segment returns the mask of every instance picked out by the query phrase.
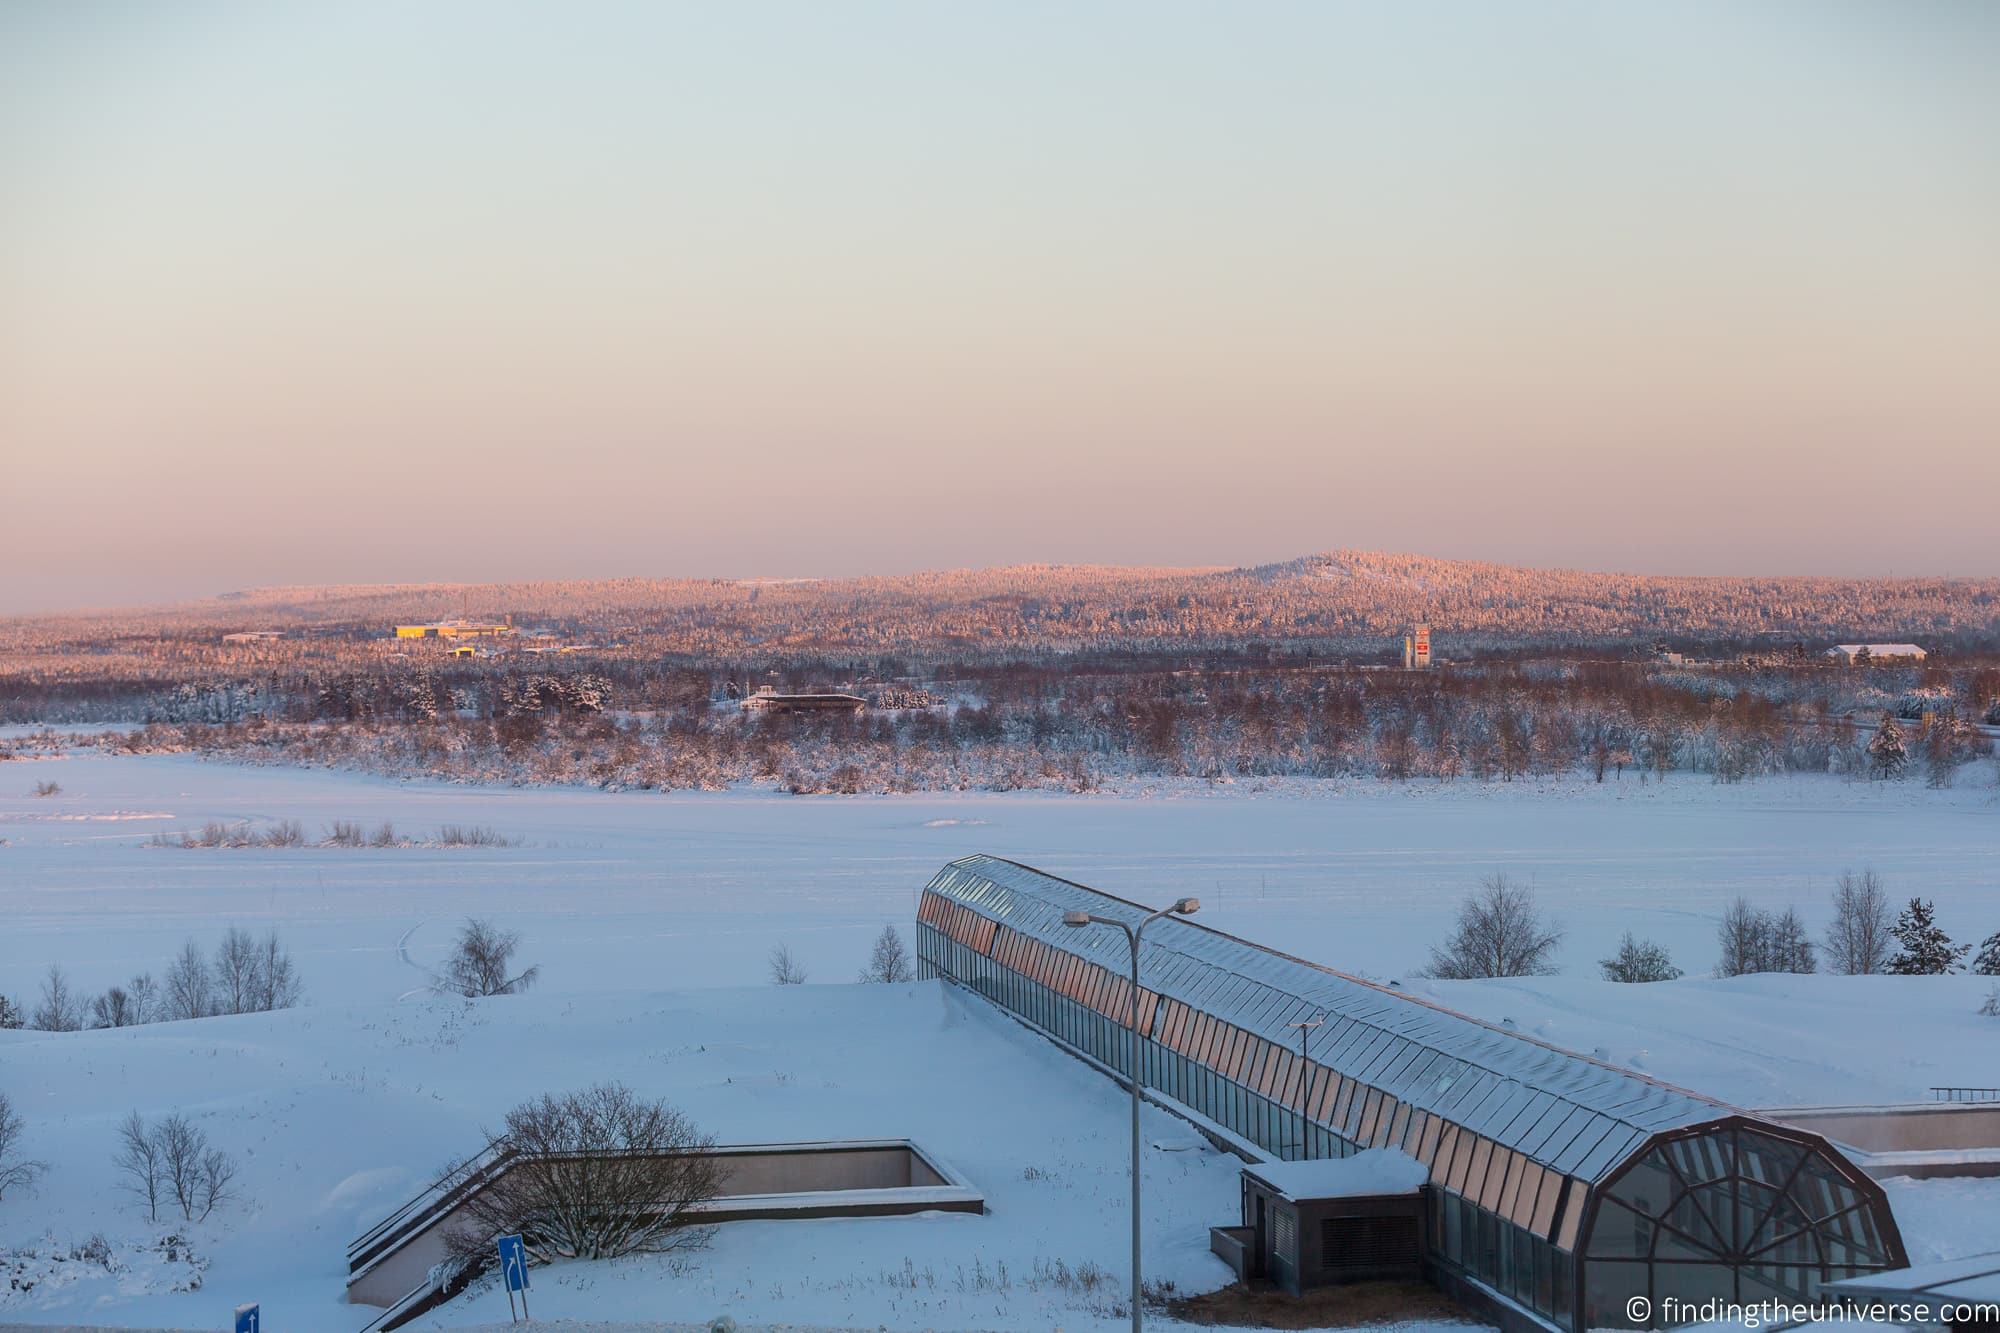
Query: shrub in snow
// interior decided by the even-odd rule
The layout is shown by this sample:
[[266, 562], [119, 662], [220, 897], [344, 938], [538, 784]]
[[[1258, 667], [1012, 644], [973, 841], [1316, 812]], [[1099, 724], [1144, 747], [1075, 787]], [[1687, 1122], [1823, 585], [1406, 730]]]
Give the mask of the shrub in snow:
[[915, 973], [906, 948], [894, 926], [886, 926], [874, 943], [868, 964], [861, 972], [858, 979], [863, 983], [899, 983], [915, 980]]
[[1550, 975], [1558, 971], [1550, 958], [1563, 933], [1537, 910], [1531, 890], [1500, 874], [1485, 879], [1480, 891], [1462, 902], [1453, 936], [1442, 945], [1431, 948], [1431, 962], [1419, 975], [1448, 980]]
[[771, 950], [768, 958], [769, 976], [772, 984], [783, 986], [804, 984], [807, 979], [807, 973], [790, 952], [786, 944], [780, 943]]
[[1747, 900], [1739, 897], [1726, 911], [1718, 930], [1721, 953], [1715, 975], [1729, 977], [1761, 973], [1813, 973], [1817, 968], [1816, 952], [1795, 909], [1789, 907], [1780, 913], [1763, 912], [1751, 906]]
[[43, 1163], [25, 1158], [19, 1147], [25, 1130], [25, 1122], [13, 1109], [5, 1093], [0, 1093], [0, 1199], [4, 1199], [8, 1190], [23, 1190], [33, 1185], [46, 1169]]
[[1992, 1017], [2000, 1017], [2000, 984], [1990, 988], [1987, 994], [1984, 998], [1978, 1011], [1981, 1016]]
[[1834, 916], [1824, 936], [1823, 948], [1830, 972], [1847, 975], [1868, 975], [1883, 972], [1888, 962], [1892, 940], [1890, 912], [1881, 879], [1871, 867], [1858, 872], [1843, 872], [1837, 881], [1833, 902]]
[[518, 1156], [513, 1166], [467, 1200], [447, 1241], [455, 1255], [486, 1257], [495, 1234], [520, 1232], [532, 1260], [613, 1258], [638, 1253], [680, 1253], [703, 1247], [711, 1230], [695, 1224], [694, 1207], [716, 1197], [722, 1169], [713, 1153], [714, 1141], [666, 1101], [641, 1099], [621, 1084], [609, 1083], [561, 1096], [545, 1095], [509, 1111], [501, 1141]]
[[178, 1207], [185, 1221], [204, 1221], [216, 1208], [234, 1198], [235, 1163], [226, 1153], [209, 1145], [205, 1132], [178, 1113], [170, 1114], [150, 1129], [136, 1110], [121, 1123], [113, 1165], [121, 1178], [121, 1186], [144, 1204], [150, 1221], [157, 1221], [161, 1207]]
[[460, 934], [440, 980], [444, 988], [469, 998], [516, 994], [532, 986], [539, 976], [539, 966], [531, 966], [510, 977], [513, 957], [519, 946], [518, 934], [498, 930], [487, 919], [469, 918]]
[[1673, 965], [1666, 949], [1651, 941], [1638, 941], [1629, 931], [1624, 934], [1619, 951], [1613, 958], [1602, 960], [1600, 964], [1606, 980], [1623, 983], [1647, 983], [1677, 979], [1683, 975], [1682, 970]]
[[52, 781], [38, 781], [32, 789], [32, 795], [39, 798], [53, 797], [60, 794], [62, 790], [60, 784]]
[[1891, 933], [1901, 947], [1884, 970], [1893, 975], [1938, 975], [1955, 971], [1959, 962], [1971, 950], [1969, 945], [1954, 945], [1947, 934], [1935, 924], [1933, 903], [1913, 897], [1898, 919]]

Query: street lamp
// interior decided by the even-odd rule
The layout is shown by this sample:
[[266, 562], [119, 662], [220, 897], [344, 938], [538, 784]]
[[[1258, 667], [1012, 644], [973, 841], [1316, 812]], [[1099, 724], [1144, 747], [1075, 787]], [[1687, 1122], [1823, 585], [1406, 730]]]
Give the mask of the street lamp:
[[1326, 1017], [1323, 1012], [1310, 1020], [1289, 1023], [1285, 1026], [1298, 1030], [1300, 1037], [1300, 1054], [1301, 1088], [1298, 1120], [1300, 1135], [1299, 1155], [1302, 1160], [1310, 1157], [1306, 1108], [1310, 1102], [1313, 1089], [1309, 1073], [1310, 1067], [1307, 1055], [1307, 1044], [1311, 1032], [1322, 1026]]
[[1130, 951], [1130, 990], [1128, 996], [1128, 1028], [1130, 1035], [1128, 1080], [1131, 1094], [1131, 1241], [1132, 1245], [1131, 1320], [1134, 1333], [1142, 1329], [1140, 1080], [1139, 1073], [1140, 1034], [1138, 1025], [1139, 949], [1145, 928], [1168, 914], [1192, 915], [1199, 910], [1199, 899], [1185, 896], [1166, 908], [1150, 913], [1135, 927], [1120, 918], [1106, 917], [1079, 910], [1065, 911], [1062, 924], [1067, 927], [1080, 928], [1094, 924], [1116, 926], [1126, 933]]

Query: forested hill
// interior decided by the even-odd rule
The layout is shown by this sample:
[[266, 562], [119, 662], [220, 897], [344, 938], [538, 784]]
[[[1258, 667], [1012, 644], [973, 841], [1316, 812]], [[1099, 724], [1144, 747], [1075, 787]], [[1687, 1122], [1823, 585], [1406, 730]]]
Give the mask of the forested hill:
[[316, 626], [368, 634], [399, 621], [501, 616], [679, 653], [893, 653], [922, 655], [1088, 648], [1214, 647], [1255, 642], [1319, 645], [1334, 651], [1378, 651], [1415, 620], [1432, 624], [1442, 652], [1663, 639], [1684, 643], [1907, 638], [1988, 650], [2000, 645], [2000, 578], [1671, 577], [1528, 568], [1343, 549], [1268, 566], [1236, 569], [1027, 566], [840, 579], [628, 579], [476, 585], [418, 585], [266, 588], [170, 608], [0, 622], [0, 645], [45, 648], [100, 636]]

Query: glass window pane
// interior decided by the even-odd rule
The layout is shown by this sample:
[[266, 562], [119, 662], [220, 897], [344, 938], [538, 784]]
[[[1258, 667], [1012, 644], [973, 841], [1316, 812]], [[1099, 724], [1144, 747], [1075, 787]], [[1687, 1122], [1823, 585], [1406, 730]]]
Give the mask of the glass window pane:
[[1594, 1329], [1628, 1329], [1652, 1326], [1632, 1322], [1628, 1316], [1628, 1303], [1633, 1296], [1647, 1296], [1650, 1290], [1651, 1266], [1645, 1263], [1623, 1262], [1590, 1259], [1583, 1262], [1584, 1304], [1582, 1315], [1586, 1327]]

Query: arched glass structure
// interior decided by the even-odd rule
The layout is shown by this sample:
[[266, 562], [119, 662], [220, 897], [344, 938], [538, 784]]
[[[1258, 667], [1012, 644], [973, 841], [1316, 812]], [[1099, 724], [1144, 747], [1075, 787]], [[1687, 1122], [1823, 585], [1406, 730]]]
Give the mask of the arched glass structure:
[[[1136, 1069], [1145, 1087], [1279, 1159], [1346, 1155], [1371, 1147], [1400, 1147], [1430, 1169], [1429, 1253], [1441, 1283], [1504, 1317], [1568, 1329], [1666, 1326], [1675, 1302], [1809, 1298], [1826, 1282], [1904, 1265], [1904, 1250], [1881, 1189], [1817, 1135], [1753, 1118], [1730, 1106], [1174, 917], [1149, 927], [1134, 997], [1122, 931], [1063, 927], [1062, 913], [1076, 909], [1137, 923], [1146, 909], [1008, 861], [977, 855], [947, 864], [921, 896], [917, 927], [920, 974], [958, 982], [1121, 1077]], [[1293, 1023], [1321, 1018], [1302, 1060]], [[1652, 1302], [1646, 1318], [1629, 1318], [1633, 1296]], [[1141, 1037], [1135, 1054], [1127, 1028], [1135, 1008]]]

